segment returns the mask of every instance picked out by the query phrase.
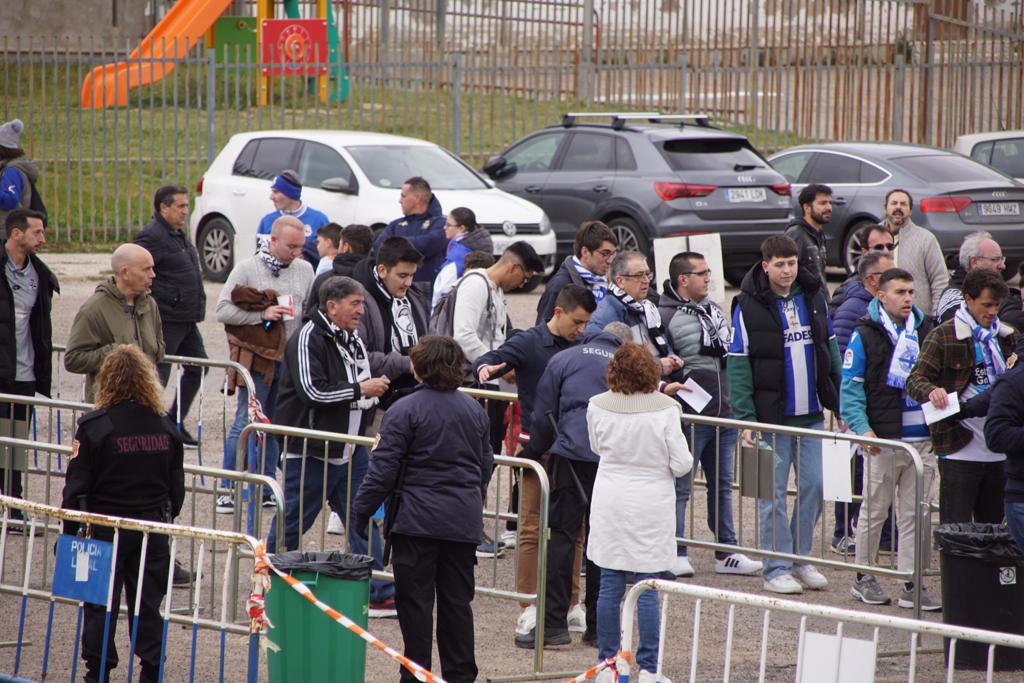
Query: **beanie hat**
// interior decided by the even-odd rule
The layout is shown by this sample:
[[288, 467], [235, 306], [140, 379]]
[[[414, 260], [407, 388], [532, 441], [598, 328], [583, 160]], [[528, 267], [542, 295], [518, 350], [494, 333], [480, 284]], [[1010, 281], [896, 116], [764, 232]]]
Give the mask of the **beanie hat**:
[[15, 119], [0, 125], [0, 146], [11, 149], [17, 149], [21, 147], [20, 142], [20, 138], [24, 128], [23, 122], [19, 119]]
[[301, 196], [302, 183], [294, 170], [285, 170], [275, 178], [271, 188], [294, 200], [299, 200]]

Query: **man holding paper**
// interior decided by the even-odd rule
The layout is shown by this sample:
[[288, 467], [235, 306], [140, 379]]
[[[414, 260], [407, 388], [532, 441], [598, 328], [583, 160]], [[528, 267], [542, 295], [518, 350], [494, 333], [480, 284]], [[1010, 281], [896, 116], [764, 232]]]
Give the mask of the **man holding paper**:
[[[1019, 335], [1009, 326], [1000, 321], [997, 314], [1002, 300], [1008, 294], [1008, 287], [996, 270], [974, 269], [965, 276], [962, 289], [964, 300], [952, 319], [938, 325], [925, 339], [916, 364], [907, 381], [906, 391], [914, 400], [933, 404], [923, 407], [928, 421], [934, 449], [939, 458], [940, 488], [940, 522], [1002, 522], [1005, 454], [992, 452], [986, 445], [984, 429], [991, 387], [1017, 360], [1014, 351]], [[931, 422], [927, 415], [934, 409], [940, 411], [941, 419]]]
[[[668, 332], [672, 347], [683, 360], [686, 380], [693, 390], [679, 394], [690, 412], [710, 416], [732, 418], [725, 364], [731, 333], [728, 320], [719, 306], [708, 298], [711, 270], [703, 255], [696, 252], [682, 252], [671, 258], [669, 276], [659, 301], [659, 309], [664, 327]], [[737, 545], [732, 514], [732, 487], [735, 451], [739, 436], [737, 429], [717, 428], [707, 425], [695, 425], [683, 431], [690, 438], [694, 460], [699, 461], [708, 482], [715, 482], [707, 487], [707, 523], [717, 542], [728, 545]], [[739, 553], [716, 551], [715, 573], [757, 575], [763, 564]], [[685, 514], [692, 490], [692, 472], [676, 479], [676, 538], [685, 536]], [[673, 572], [678, 576], [691, 576], [695, 573], [687, 557], [687, 547], [679, 545]]]
[[[913, 304], [915, 292], [913, 276], [905, 270], [891, 267], [879, 277], [877, 296], [868, 306], [867, 315], [859, 320], [844, 354], [841, 394], [841, 415], [851, 432], [862, 436], [901, 440], [918, 450], [924, 465], [924, 488], [921, 501], [930, 505], [937, 465], [921, 405], [906, 395], [906, 381], [920, 352], [920, 344], [933, 327], [931, 320]], [[862, 446], [865, 457], [865, 501], [859, 510], [855, 556], [857, 564], [871, 564], [877, 552], [882, 529], [895, 494], [897, 523], [901, 540], [897, 565], [900, 571], [913, 571], [915, 546], [908, 540], [915, 537], [916, 517], [915, 503], [916, 471], [913, 459], [902, 451]], [[889, 604], [891, 600], [873, 576], [859, 573], [850, 593], [866, 604]], [[906, 608], [914, 607], [913, 582], [904, 582], [897, 605]], [[921, 586], [921, 609], [927, 611], [939, 611], [942, 604]], [[931, 545], [924, 543], [925, 553]]]
[[[822, 281], [816, 272], [798, 268], [798, 244], [784, 235], [773, 235], [762, 243], [762, 261], [751, 269], [742, 282], [733, 321], [733, 336], [729, 349], [728, 372], [733, 408], [737, 419], [815, 429], [823, 429], [823, 408], [837, 412], [841, 361], [824, 294]], [[765, 440], [775, 453], [774, 500], [758, 500], [761, 548], [778, 552], [810, 555], [815, 528], [822, 510], [822, 446], [819, 440], [767, 434]], [[827, 579], [810, 564], [795, 564], [786, 559], [767, 559], [763, 567], [764, 589], [773, 593], [801, 594], [804, 587], [818, 591], [827, 587]], [[798, 493], [791, 521], [787, 512], [787, 486], [793, 468], [797, 473]], [[751, 430], [743, 430], [742, 440], [753, 447], [759, 436]]]

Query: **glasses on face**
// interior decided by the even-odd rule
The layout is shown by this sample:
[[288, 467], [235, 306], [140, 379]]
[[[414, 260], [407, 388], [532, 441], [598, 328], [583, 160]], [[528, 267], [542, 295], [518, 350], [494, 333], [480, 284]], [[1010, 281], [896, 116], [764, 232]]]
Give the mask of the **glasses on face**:
[[605, 259], [610, 259], [616, 254], [616, 250], [606, 249], [601, 249], [594, 252], [598, 255]]
[[645, 280], [650, 281], [654, 279], [654, 273], [647, 271], [643, 271], [638, 273], [622, 275], [622, 277], [629, 279]]
[[695, 271], [685, 272], [681, 274], [688, 276], [692, 276], [704, 278], [706, 279], [711, 277], [712, 273], [712, 269], [709, 268], [701, 271]]
[[1006, 260], [1005, 256], [992, 257], [984, 256], [979, 256], [975, 259], [981, 260], [985, 260], [990, 261], [996, 264], [1005, 264]]
[[885, 243], [881, 244], [876, 244], [869, 247], [870, 250], [879, 251], [894, 251], [897, 246], [893, 243]]

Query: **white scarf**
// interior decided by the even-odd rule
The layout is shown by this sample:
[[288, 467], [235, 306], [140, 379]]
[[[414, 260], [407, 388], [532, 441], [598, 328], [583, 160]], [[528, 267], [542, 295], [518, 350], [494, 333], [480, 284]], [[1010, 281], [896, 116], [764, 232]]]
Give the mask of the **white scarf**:
[[897, 329], [895, 324], [886, 311], [879, 305], [880, 321], [894, 345], [894, 349], [890, 363], [886, 382], [888, 386], [901, 389], [905, 388], [907, 379], [918, 357], [920, 350], [919, 340], [915, 328], [915, 318], [913, 310], [905, 321], [902, 329]]

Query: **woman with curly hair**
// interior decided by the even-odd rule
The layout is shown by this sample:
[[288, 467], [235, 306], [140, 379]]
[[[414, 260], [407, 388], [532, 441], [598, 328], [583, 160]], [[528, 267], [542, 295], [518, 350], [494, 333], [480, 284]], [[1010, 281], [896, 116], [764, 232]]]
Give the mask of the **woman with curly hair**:
[[[180, 512], [184, 499], [183, 447], [178, 430], [165, 414], [155, 364], [135, 345], [118, 345], [103, 361], [96, 380], [96, 410], [81, 416], [67, 469], [62, 508], [151, 521], [169, 522]], [[162, 623], [159, 608], [164, 596], [170, 564], [168, 536], [152, 534], [148, 540], [142, 577], [139, 573], [143, 536], [140, 532], [121, 531], [114, 566], [114, 582], [110, 608], [85, 603], [81, 653], [86, 665], [85, 681], [109, 680], [109, 672], [119, 664], [114, 639], [121, 593], [123, 588], [129, 615], [133, 614], [137, 587], [142, 583], [135, 652], [141, 661], [141, 682], [157, 682], [162, 659], [161, 644]], [[94, 526], [94, 538], [111, 541], [114, 532], [110, 527]], [[104, 624], [110, 620], [105, 671], [101, 671]], [[75, 533], [70, 523], [64, 533]]]
[[[483, 536], [482, 507], [493, 464], [488, 418], [478, 402], [458, 390], [463, 380], [467, 360], [458, 344], [451, 337], [425, 336], [410, 350], [410, 359], [420, 387], [393, 404], [385, 414], [367, 474], [360, 487], [353, 506], [354, 526], [364, 534], [371, 514], [384, 502], [387, 507], [385, 531], [392, 546], [396, 608], [406, 656], [430, 670], [434, 604], [437, 600], [437, 643], [442, 675], [450, 683], [472, 683], [477, 680], [478, 669], [475, 660], [472, 603], [475, 587], [474, 573], [476, 548]], [[411, 683], [415, 678], [403, 668], [400, 681]]]
[[[657, 577], [671, 570], [676, 556], [675, 525], [675, 478], [687, 474], [692, 466], [692, 458], [682, 433], [680, 404], [658, 389], [661, 372], [657, 361], [643, 346], [627, 342], [616, 351], [606, 370], [609, 390], [591, 398], [586, 412], [591, 449], [600, 456], [591, 502], [590, 530], [587, 555], [601, 570], [597, 612], [598, 661], [616, 656], [620, 643], [620, 606], [628, 576], [634, 573], [637, 581]], [[654, 592], [646, 591], [638, 601], [639, 646], [636, 655], [640, 683], [656, 682], [659, 624], [657, 598]], [[613, 671], [605, 670], [597, 677], [599, 682], [615, 680]], [[663, 675], [660, 682], [670, 683]]]

